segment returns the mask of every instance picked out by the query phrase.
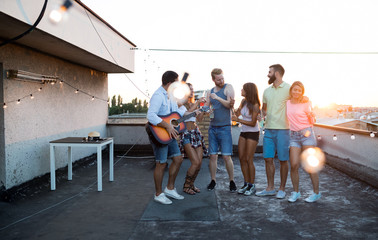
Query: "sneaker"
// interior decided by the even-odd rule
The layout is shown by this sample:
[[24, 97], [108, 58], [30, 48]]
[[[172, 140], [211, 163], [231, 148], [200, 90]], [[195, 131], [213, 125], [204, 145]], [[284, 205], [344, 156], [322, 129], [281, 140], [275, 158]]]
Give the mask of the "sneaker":
[[264, 189], [263, 191], [257, 192], [256, 191], [256, 196], [274, 196], [276, 194], [275, 190], [267, 191]]
[[244, 194], [248, 187], [248, 184], [244, 184], [244, 186], [238, 190], [239, 195], [240, 194]]
[[236, 192], [237, 188], [235, 183], [233, 180], [231, 181], [230, 182], [229, 188], [231, 192]]
[[214, 189], [216, 185], [216, 182], [213, 180], [212, 179], [210, 183], [207, 187], [207, 189], [210, 191]]
[[185, 197], [177, 193], [176, 188], [175, 188], [172, 190], [170, 190], [166, 187], [164, 191], [165, 195], [172, 198], [179, 200], [185, 199], [183, 198]]
[[314, 202], [321, 198], [321, 194], [320, 192], [317, 194], [314, 193], [307, 198], [306, 197], [305, 201], [311, 203], [309, 202]]
[[262, 197], [267, 196], [272, 196], [276, 195], [276, 190], [268, 191], [264, 189], [264, 190], [261, 191], [256, 193], [256, 196]]
[[255, 185], [254, 183], [252, 186], [248, 186], [247, 190], [245, 191], [244, 195], [248, 196], [252, 195], [256, 192]]
[[296, 202], [299, 197], [301, 196], [300, 192], [291, 192], [291, 195], [288, 200], [290, 202]]
[[164, 193], [161, 193], [161, 194], [157, 196], [155, 194], [154, 197], [154, 201], [158, 202], [162, 204], [169, 205], [167, 204], [172, 204], [172, 201], [166, 197]]
[[284, 191], [280, 190], [279, 190], [276, 195], [276, 198], [281, 199], [285, 198], [286, 194]]

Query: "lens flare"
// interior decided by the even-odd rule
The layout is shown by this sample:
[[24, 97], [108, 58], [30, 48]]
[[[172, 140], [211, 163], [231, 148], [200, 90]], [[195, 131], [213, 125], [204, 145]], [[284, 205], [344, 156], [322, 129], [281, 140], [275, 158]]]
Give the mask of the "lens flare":
[[325, 155], [320, 148], [314, 147], [316, 148], [309, 148], [303, 151], [301, 155], [301, 159], [302, 167], [309, 173], [316, 173], [320, 171], [323, 167], [325, 162]]
[[176, 81], [169, 86], [168, 90], [168, 94], [169, 98], [175, 101], [179, 104], [182, 104], [186, 102], [190, 93], [190, 89], [186, 83], [184, 83], [186, 82]]

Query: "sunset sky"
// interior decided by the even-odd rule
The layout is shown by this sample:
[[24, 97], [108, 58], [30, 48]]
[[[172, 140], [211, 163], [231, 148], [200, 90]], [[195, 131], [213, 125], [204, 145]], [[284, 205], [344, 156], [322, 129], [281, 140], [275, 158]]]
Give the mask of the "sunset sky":
[[[138, 91], [124, 74], [113, 74], [109, 76], [109, 96], [121, 94], [126, 103], [136, 97], [144, 99], [143, 93], [151, 95], [161, 84], [161, 75], [167, 70], [173, 70], [181, 75], [185, 72], [191, 73], [188, 81], [193, 84], [195, 90], [210, 89], [213, 85], [210, 75], [211, 70], [216, 67], [223, 69], [226, 82], [234, 86], [237, 101], [241, 99], [240, 91], [244, 82], [253, 82], [257, 84], [260, 94], [268, 87], [267, 80], [268, 66], [277, 63], [282, 64], [286, 70], [284, 81], [291, 83], [298, 80], [304, 83], [307, 95], [315, 106], [325, 106], [331, 103], [348, 104], [355, 106], [378, 106], [378, 30], [378, 16], [375, 12], [378, 8], [378, 1], [374, 0], [246, 0], [225, 1], [207, 0], [180, 1], [176, 0], [140, 0], [136, 1], [122, 0], [81, 0], [90, 8], [141, 49], [136, 51], [135, 60], [135, 73], [127, 75], [144, 93]], [[237, 51], [233, 52], [171, 51], [158, 51], [156, 49]], [[252, 53], [247, 51], [257, 51], [263, 53]], [[346, 54], [352, 52], [361, 54]], [[341, 52], [345, 54], [335, 54]]]

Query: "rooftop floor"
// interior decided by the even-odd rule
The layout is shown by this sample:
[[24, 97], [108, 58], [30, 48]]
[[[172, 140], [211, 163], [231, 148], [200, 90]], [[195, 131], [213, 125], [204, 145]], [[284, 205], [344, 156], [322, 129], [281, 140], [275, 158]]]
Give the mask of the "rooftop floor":
[[[228, 176], [221, 157], [219, 161], [217, 176], [217, 185], [215, 191], [207, 191], [206, 187], [210, 179], [208, 168], [209, 159], [205, 158], [196, 185], [201, 188], [202, 192], [193, 196], [185, 195], [184, 201], [173, 200], [173, 205], [161, 205], [153, 201], [154, 188], [153, 181], [154, 158], [124, 158], [116, 157], [115, 162], [115, 182], [108, 182], [107, 159], [103, 162], [103, 192], [97, 192], [96, 164], [92, 162], [74, 168], [72, 181], [66, 181], [66, 172], [57, 176], [57, 189], [51, 192], [48, 181], [27, 191], [28, 193], [11, 202], [0, 202], [0, 231], [1, 239], [172, 239], [300, 239], [378, 239], [378, 193], [377, 189], [349, 177], [326, 165], [320, 175], [320, 189], [323, 197], [316, 203], [307, 203], [303, 200], [311, 191], [311, 183], [307, 173], [300, 169], [300, 187], [303, 196], [297, 203], [290, 203], [286, 200], [293, 188], [289, 177], [287, 182], [286, 199], [280, 200], [273, 197], [246, 196], [228, 192]], [[266, 180], [264, 162], [261, 154], [256, 154], [255, 158], [257, 191], [266, 187]], [[176, 188], [181, 191], [185, 174], [190, 162], [185, 158], [176, 181]], [[235, 168], [235, 180], [239, 188], [243, 181], [238, 158], [233, 156]], [[279, 183], [279, 164], [277, 161], [275, 181], [277, 190]], [[165, 178], [163, 186], [167, 183]]]

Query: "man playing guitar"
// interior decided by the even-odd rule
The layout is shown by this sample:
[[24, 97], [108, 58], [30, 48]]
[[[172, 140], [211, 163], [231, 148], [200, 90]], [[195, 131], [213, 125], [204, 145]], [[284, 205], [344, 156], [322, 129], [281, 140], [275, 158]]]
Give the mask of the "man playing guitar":
[[[178, 200], [185, 199], [182, 195], [178, 194], [174, 185], [178, 173], [183, 160], [177, 141], [171, 141], [167, 144], [160, 144], [150, 139], [150, 140], [154, 153], [156, 161], [156, 166], [154, 172], [155, 193], [154, 200], [162, 204], [171, 204], [172, 202], [167, 196]], [[167, 91], [170, 85], [176, 81], [178, 81], [178, 73], [171, 71], [166, 71], [162, 77], [162, 85], [154, 93], [151, 98], [149, 108], [147, 114], [147, 118], [150, 124], [163, 128], [167, 131], [170, 137], [174, 139], [178, 138], [178, 131], [170, 124], [164, 121], [158, 116], [168, 115], [173, 112], [178, 112], [181, 116], [185, 115], [183, 111], [179, 109], [176, 102], [169, 99]], [[169, 176], [167, 185], [163, 193], [162, 184], [164, 173], [167, 163], [167, 158], [172, 158], [172, 162], [169, 168]]]

